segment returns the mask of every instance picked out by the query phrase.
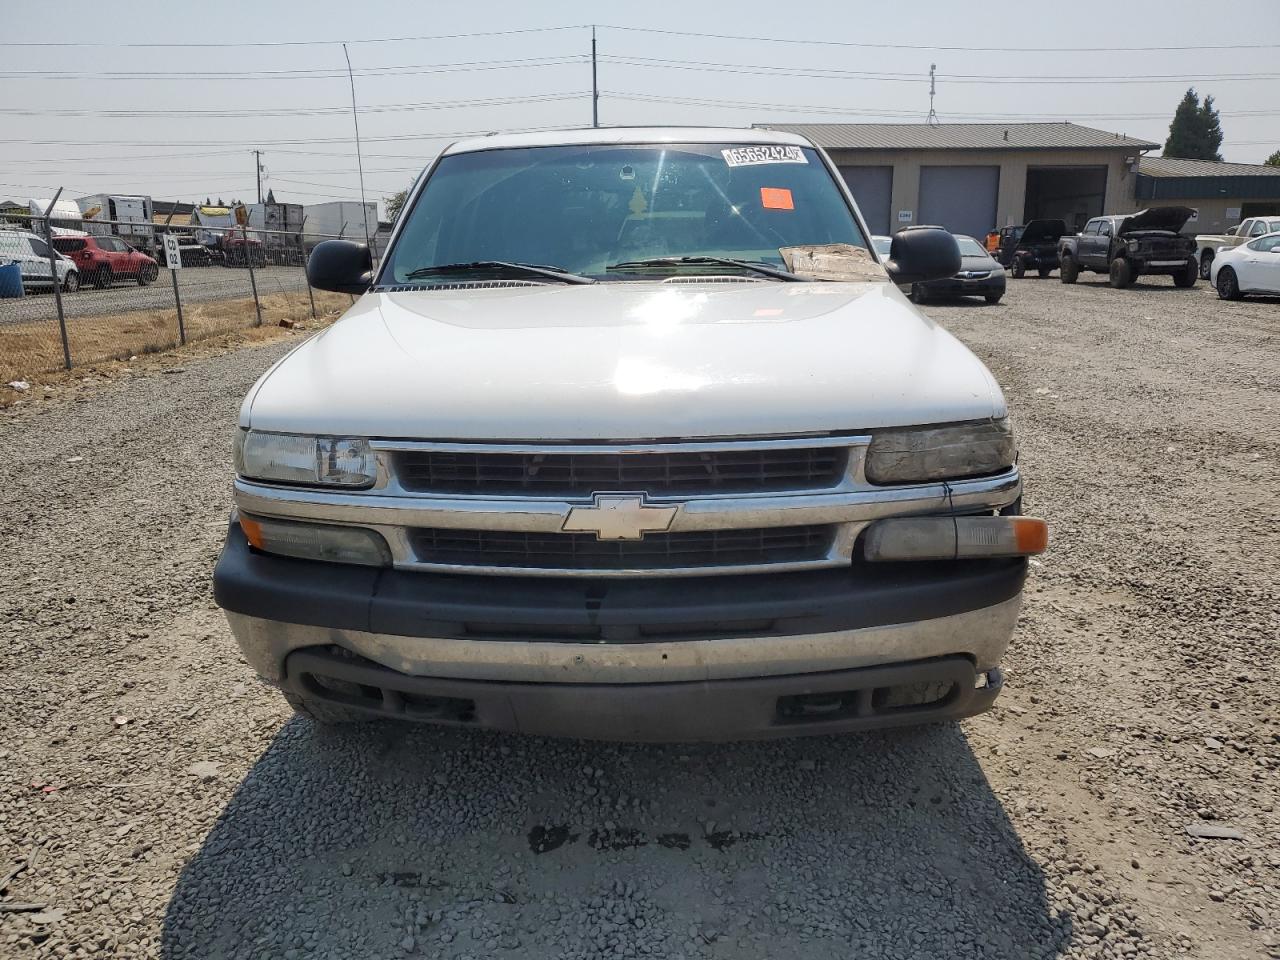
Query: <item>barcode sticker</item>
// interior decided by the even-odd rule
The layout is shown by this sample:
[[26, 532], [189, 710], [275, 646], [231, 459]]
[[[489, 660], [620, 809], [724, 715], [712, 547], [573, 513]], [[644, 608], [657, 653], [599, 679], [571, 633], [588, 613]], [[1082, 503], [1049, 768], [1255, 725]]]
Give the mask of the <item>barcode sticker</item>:
[[766, 164], [793, 163], [808, 163], [801, 147], [781, 145], [758, 145], [723, 149], [721, 152], [726, 164], [731, 167]]

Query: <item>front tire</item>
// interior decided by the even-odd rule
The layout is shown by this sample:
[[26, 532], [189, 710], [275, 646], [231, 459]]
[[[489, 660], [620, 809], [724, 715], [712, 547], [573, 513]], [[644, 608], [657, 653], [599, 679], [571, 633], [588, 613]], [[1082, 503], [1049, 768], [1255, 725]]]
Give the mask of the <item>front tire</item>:
[[1218, 274], [1216, 285], [1219, 297], [1224, 300], [1240, 300], [1243, 296], [1234, 270], [1230, 267], [1223, 267]]
[[1116, 289], [1123, 289], [1131, 285], [1134, 280], [1132, 266], [1124, 257], [1117, 257], [1111, 261], [1109, 272], [1109, 281], [1111, 286]]
[[999, 303], [1003, 296], [1003, 291], [984, 294], [984, 299], [988, 305], [994, 305]]
[[1060, 279], [1063, 284], [1074, 284], [1078, 276], [1078, 267], [1072, 257], [1068, 255], [1064, 255], [1061, 260], [1060, 267]]
[[137, 277], [137, 282], [139, 286], [146, 286], [155, 281], [158, 276], [158, 265], [146, 264], [140, 270]]
[[1210, 250], [1205, 250], [1201, 256], [1199, 264], [1199, 275], [1200, 279], [1209, 280], [1211, 275], [1211, 270], [1214, 257], [1214, 253]]
[[1037, 268], [1038, 276], [1042, 279], [1048, 278], [1051, 272], [1052, 272], [1052, 268], [1042, 266]]
[[94, 276], [94, 286], [98, 289], [106, 289], [111, 287], [114, 282], [114, 276], [111, 268], [107, 266], [103, 266], [97, 270]]
[[79, 289], [80, 283], [78, 271], [69, 271], [64, 279], [62, 286], [63, 291], [67, 293], [74, 293]]
[[1024, 260], [1020, 257], [1014, 259], [1011, 271], [1013, 277], [1019, 279], [1024, 277], [1026, 268]]
[[1173, 275], [1173, 279], [1176, 286], [1180, 288], [1188, 288], [1193, 287], [1199, 278], [1197, 265], [1193, 259], [1189, 259], [1186, 268], [1179, 273]]

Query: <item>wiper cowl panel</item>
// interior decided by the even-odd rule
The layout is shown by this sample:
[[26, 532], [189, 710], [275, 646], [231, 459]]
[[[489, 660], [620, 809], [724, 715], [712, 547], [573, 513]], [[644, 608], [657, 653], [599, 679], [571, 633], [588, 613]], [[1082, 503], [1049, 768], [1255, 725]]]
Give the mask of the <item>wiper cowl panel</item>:
[[734, 267], [780, 280], [792, 282], [804, 281], [805, 278], [782, 269], [750, 261], [711, 256], [687, 256], [685, 257], [662, 257], [619, 262], [605, 268], [610, 271], [622, 269], [669, 266], [702, 265], [717, 265]]
[[405, 279], [412, 280], [455, 273], [485, 272], [515, 274], [528, 277], [541, 277], [569, 284], [591, 284], [597, 282], [591, 278], [574, 274], [557, 267], [506, 261], [491, 260], [466, 262], [421, 267], [410, 271], [405, 275]]

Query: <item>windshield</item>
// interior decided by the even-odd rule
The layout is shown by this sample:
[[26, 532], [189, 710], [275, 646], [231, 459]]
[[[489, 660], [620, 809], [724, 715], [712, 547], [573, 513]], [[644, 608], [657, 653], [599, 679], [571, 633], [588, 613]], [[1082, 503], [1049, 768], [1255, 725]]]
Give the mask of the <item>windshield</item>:
[[[644, 279], [633, 270], [608, 271], [609, 265], [665, 257], [724, 257], [785, 267], [779, 248], [798, 245], [843, 243], [867, 247], [853, 215], [818, 153], [809, 147], [709, 144], [591, 145], [502, 149], [446, 156], [438, 163], [412, 209], [382, 273], [381, 282], [453, 282], [456, 276], [409, 276], [425, 268], [482, 261], [503, 261], [556, 267], [576, 274], [608, 280]], [[679, 270], [723, 273], [734, 268], [715, 264], [669, 265], [653, 268], [664, 274]]]
[[962, 256], [986, 256], [987, 252], [974, 238], [966, 236], [956, 236], [955, 238]]

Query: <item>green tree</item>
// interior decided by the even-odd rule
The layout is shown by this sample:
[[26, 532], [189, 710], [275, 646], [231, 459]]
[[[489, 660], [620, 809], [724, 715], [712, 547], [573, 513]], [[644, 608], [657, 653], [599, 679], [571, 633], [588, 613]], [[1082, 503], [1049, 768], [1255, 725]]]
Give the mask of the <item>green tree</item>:
[[1280, 150], [1277, 150], [1267, 158], [1264, 165], [1276, 166], [1280, 166]]
[[389, 220], [394, 224], [397, 220], [407, 200], [408, 189], [404, 189], [388, 197], [384, 198], [387, 208], [388, 216]]
[[1222, 161], [1219, 149], [1224, 139], [1218, 112], [1214, 106], [1213, 97], [1207, 95], [1202, 103], [1194, 88], [1189, 88], [1179, 104], [1169, 128], [1169, 135], [1163, 150], [1164, 157]]

